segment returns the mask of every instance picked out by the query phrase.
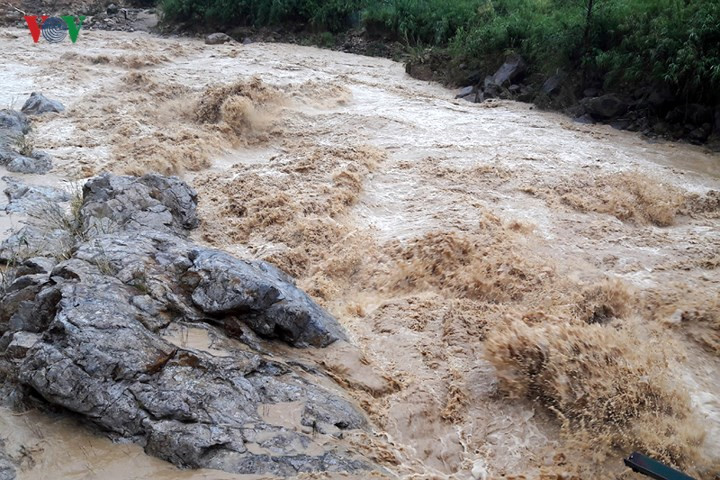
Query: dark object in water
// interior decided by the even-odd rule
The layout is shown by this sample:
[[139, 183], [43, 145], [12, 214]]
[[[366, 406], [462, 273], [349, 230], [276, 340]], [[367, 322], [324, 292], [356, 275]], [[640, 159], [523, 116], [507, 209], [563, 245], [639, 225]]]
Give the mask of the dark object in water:
[[634, 471], [645, 475], [657, 480], [694, 480], [693, 478], [678, 471], [642, 454], [634, 451], [628, 458], [624, 460], [625, 465], [629, 467]]

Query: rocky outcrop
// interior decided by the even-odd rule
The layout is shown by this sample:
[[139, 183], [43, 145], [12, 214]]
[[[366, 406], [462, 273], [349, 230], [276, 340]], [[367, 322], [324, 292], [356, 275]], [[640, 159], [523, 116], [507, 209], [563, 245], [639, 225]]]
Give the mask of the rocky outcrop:
[[40, 93], [36, 92], [32, 92], [30, 96], [26, 101], [21, 109], [21, 112], [28, 115], [38, 115], [46, 113], [56, 113], [63, 112], [65, 109], [64, 105], [58, 101], [49, 99]]
[[146, 175], [142, 177], [132, 177], [104, 175], [87, 182], [83, 188], [83, 199], [81, 218], [85, 229], [96, 228], [100, 225], [112, 225], [113, 229], [125, 231], [138, 230], [145, 231], [150, 230], [174, 233], [183, 236], [189, 230], [196, 227], [198, 223], [196, 212], [196, 193], [183, 182], [176, 178], [157, 175]]
[[47, 153], [25, 147], [26, 151], [22, 149], [18, 152], [18, 147], [23, 141], [30, 130], [30, 121], [24, 113], [6, 109], [0, 111], [0, 164], [6, 167], [9, 172], [43, 174], [52, 169], [52, 160]]
[[49, 172], [53, 166], [51, 157], [47, 153], [40, 151], [34, 150], [27, 156], [13, 152], [8, 156], [3, 156], [2, 161], [8, 171], [15, 173], [34, 174], [44, 174]]
[[30, 130], [30, 122], [25, 114], [12, 110], [4, 109], [0, 111], [0, 164], [6, 165], [8, 163], [19, 154], [13, 148]]
[[8, 141], [28, 133], [30, 129], [30, 124], [29, 120], [25, 114], [12, 110], [4, 109], [0, 111], [0, 140], [4, 139]]
[[46, 203], [58, 203], [70, 201], [70, 195], [67, 191], [52, 187], [28, 185], [12, 177], [5, 176], [1, 178], [8, 186], [3, 190], [9, 201], [4, 210], [9, 213], [15, 213], [26, 212]]
[[16, 477], [16, 472], [15, 467], [9, 457], [5, 454], [3, 441], [0, 438], [0, 480], [14, 480]]
[[[491, 98], [499, 98], [510, 99], [515, 98], [522, 93], [525, 93], [517, 83], [521, 80], [526, 73], [527, 65], [523, 58], [518, 55], [510, 55], [493, 75], [489, 75], [481, 82], [467, 86], [458, 93], [456, 98], [461, 98], [467, 101], [478, 103]], [[475, 81], [478, 75], [472, 75], [468, 77]]]
[[547, 78], [540, 89], [543, 94], [548, 95], [552, 95], [557, 94], [561, 90], [563, 83], [566, 79], [566, 75], [562, 72], [559, 72]]
[[[128, 438], [144, 446], [146, 451], [182, 467], [205, 467], [245, 474], [295, 475], [299, 472], [352, 471], [374, 468], [371, 462], [352, 453], [343, 444], [344, 431], [368, 427], [363, 414], [337, 390], [318, 385], [329, 381], [320, 367], [268, 354], [269, 342], [282, 341], [294, 347], [322, 347], [346, 337], [337, 321], [294, 285], [292, 279], [266, 262], [238, 259], [223, 252], [194, 244], [187, 239], [188, 229], [196, 224], [195, 192], [178, 179], [152, 175], [137, 178], [105, 175], [86, 184], [70, 256], [53, 259], [51, 254], [20, 259], [0, 302], [0, 362], [5, 362], [13, 382], [44, 401], [68, 409], [115, 436]], [[170, 333], [178, 328], [201, 329], [222, 345], [223, 353], [182, 344]], [[278, 406], [291, 410], [294, 425], [276, 421], [262, 412]]]

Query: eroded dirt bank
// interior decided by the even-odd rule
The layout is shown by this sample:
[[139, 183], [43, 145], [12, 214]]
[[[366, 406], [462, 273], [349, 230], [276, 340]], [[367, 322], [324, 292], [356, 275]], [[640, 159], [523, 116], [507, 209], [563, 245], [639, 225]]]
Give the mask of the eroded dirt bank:
[[[367, 444], [371, 457], [395, 475], [412, 478], [489, 478], [576, 475], [580, 478], [631, 478], [618, 458], [635, 447], [677, 464], [699, 478], [715, 478], [720, 453], [720, 159], [699, 149], [677, 144], [650, 144], [639, 137], [600, 126], [575, 125], [562, 116], [529, 110], [527, 105], [505, 102], [475, 105], [451, 100], [453, 92], [408, 78], [399, 63], [283, 44], [207, 46], [198, 41], [109, 32], [85, 32], [77, 44], [33, 44], [25, 31], [5, 29], [0, 96], [3, 106], [20, 101], [36, 89], [65, 103], [67, 112], [35, 120], [35, 144], [55, 157], [54, 179], [79, 180], [101, 172], [178, 174], [199, 190], [201, 224], [196, 240], [245, 256], [269, 260], [299, 279], [299, 285], [336, 316], [362, 350], [362, 356], [338, 349], [305, 352], [323, 363], [371, 418], [375, 435]], [[48, 441], [38, 441], [31, 430], [50, 421], [41, 416], [18, 417], [0, 412], [8, 453], [22, 459], [20, 478], [42, 478], [47, 469], [65, 472], [65, 478], [141, 478], [144, 474], [173, 475], [174, 468], [126, 446], [115, 446], [72, 425], [43, 429]], [[82, 455], [59, 454], [67, 444], [85, 445]], [[220, 478], [220, 473], [182, 472], [186, 478]]]

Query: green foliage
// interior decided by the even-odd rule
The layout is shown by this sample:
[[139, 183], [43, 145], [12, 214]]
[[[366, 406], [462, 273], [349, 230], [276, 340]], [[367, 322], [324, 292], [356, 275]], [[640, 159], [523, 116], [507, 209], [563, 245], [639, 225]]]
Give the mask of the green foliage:
[[633, 85], [645, 83], [649, 77], [668, 84], [687, 100], [712, 102], [719, 101], [718, 92], [720, 88], [720, 3], [715, 1], [653, 0], [601, 2], [596, 21], [593, 43], [595, 47], [586, 59], [593, 68], [607, 73], [606, 82], [611, 85]]
[[382, 25], [389, 31], [397, 35], [409, 45], [418, 44], [441, 45], [445, 44], [453, 38], [459, 29], [474, 21], [476, 14], [486, 4], [487, 0], [382, 0], [369, 2], [364, 12], [363, 17], [364, 22]]
[[240, 25], [250, 25], [261, 26], [288, 23], [304, 23], [314, 28], [337, 32], [351, 26], [353, 14], [360, 11], [363, 0], [194, 0], [159, 0], [166, 21], [185, 23], [197, 23], [217, 27], [232, 27]]
[[[287, 23], [305, 24], [316, 32], [326, 31], [335, 33], [354, 27], [360, 19], [368, 29], [402, 41], [410, 50], [428, 47], [446, 48], [456, 62], [480, 65], [495, 62], [508, 52], [518, 52], [526, 58], [534, 72], [548, 74], [560, 68], [606, 79], [606, 87], [612, 89], [628, 89], [654, 82], [666, 84], [688, 101], [720, 102], [720, 2], [716, 0], [595, 0], [589, 25], [587, 21], [588, 0], [166, 0], [159, 0], [166, 19], [173, 22], [198, 23], [216, 27], [280, 25]], [[324, 37], [322, 43], [333, 44]]]

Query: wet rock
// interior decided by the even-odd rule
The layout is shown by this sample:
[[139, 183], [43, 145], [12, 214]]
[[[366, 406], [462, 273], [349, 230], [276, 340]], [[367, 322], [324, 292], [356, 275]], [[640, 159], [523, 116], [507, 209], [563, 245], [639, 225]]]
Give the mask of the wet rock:
[[30, 129], [30, 123], [27, 117], [24, 113], [8, 109], [0, 110], [0, 138], [5, 137], [17, 137], [28, 133]]
[[8, 341], [9, 340], [7, 347], [5, 349], [5, 356], [8, 358], [24, 358], [29, 350], [40, 340], [40, 336], [37, 334], [23, 331], [19, 331], [9, 335]]
[[492, 98], [497, 98], [501, 97], [504, 89], [501, 85], [497, 84], [492, 76], [487, 76], [483, 84], [483, 96], [485, 99]]
[[430, 65], [423, 63], [407, 63], [405, 67], [406, 73], [412, 77], [420, 80], [427, 81], [432, 80], [433, 76], [433, 71]]
[[699, 104], [690, 104], [685, 107], [684, 120], [695, 126], [702, 126], [706, 124], [712, 125], [714, 121], [714, 110], [707, 106]]
[[[114, 231], [79, 235], [67, 259], [55, 264], [31, 258], [24, 261], [0, 299], [0, 360], [12, 365], [11, 380], [49, 402], [76, 413], [114, 435], [129, 438], [145, 446], [146, 451], [182, 467], [219, 469], [240, 474], [294, 476], [301, 472], [350, 472], [375, 468], [372, 464], [342, 444], [343, 431], [368, 428], [364, 415], [337, 390], [328, 387], [320, 366], [302, 366], [294, 359], [267, 355], [256, 337], [248, 338], [246, 327], [268, 340], [278, 339], [297, 347], [322, 346], [346, 337], [337, 321], [294, 285], [293, 279], [266, 262], [241, 260], [223, 252], [198, 246], [187, 240], [187, 228], [196, 224], [194, 191], [178, 179], [153, 175], [137, 178], [105, 175], [87, 182], [79, 222], [85, 226], [97, 225], [100, 216], [114, 225]], [[225, 357], [173, 342], [168, 331], [199, 324], [231, 349]], [[262, 414], [266, 407], [285, 403], [296, 406], [295, 427], [281, 426]]]
[[8, 185], [4, 191], [8, 199], [8, 204], [5, 208], [6, 212], [11, 213], [25, 212], [33, 208], [37, 208], [40, 204], [66, 202], [70, 200], [70, 195], [67, 191], [51, 187], [28, 185], [16, 179], [7, 176], [2, 178]]
[[205, 313], [211, 315], [223, 315], [246, 312], [265, 312], [261, 315], [248, 315], [246, 321], [255, 332], [263, 336], [282, 339], [293, 345], [322, 347], [345, 337], [337, 321], [315, 303], [303, 292], [296, 288], [291, 278], [266, 262], [249, 262], [238, 260], [223, 252], [210, 250], [194, 250], [189, 254], [193, 266], [187, 271], [198, 276], [199, 283], [192, 293], [192, 301]]
[[106, 13], [109, 15], [114, 15], [118, 13], [120, 11], [119, 10], [118, 6], [113, 3], [111, 3], [106, 9]]
[[530, 86], [525, 85], [521, 85], [521, 87], [516, 100], [523, 102], [532, 102], [536, 95], [535, 89]]
[[212, 45], [224, 44], [233, 40], [230, 36], [224, 33], [215, 33], [205, 36], [205, 44]]
[[676, 97], [673, 95], [668, 86], [663, 85], [652, 88], [647, 97], [647, 102], [653, 107], [657, 109], [661, 109], [667, 106], [672, 104], [676, 101]]
[[478, 103], [479, 94], [481, 97], [482, 93], [483, 92], [478, 92], [476, 93], [472, 93], [465, 96], [461, 97], [461, 99], [472, 103]]
[[0, 111], [0, 164], [6, 165], [19, 155], [14, 148], [15, 144], [19, 142], [23, 136], [30, 131], [30, 122], [25, 114], [12, 110], [4, 109]]
[[22, 113], [30, 115], [37, 115], [47, 113], [58, 113], [64, 111], [65, 109], [64, 105], [58, 101], [49, 99], [43, 95], [37, 92], [33, 92], [27, 100], [21, 109]]
[[38, 256], [39, 257], [32, 257], [24, 260], [17, 268], [17, 275], [49, 274], [59, 262], [55, 258]]
[[0, 438], [0, 480], [14, 480], [16, 477], [16, 470], [14, 464], [4, 450], [4, 443]]
[[463, 88], [456, 94], [455, 98], [457, 99], [466, 97], [472, 95], [475, 91], [475, 87], [471, 86], [468, 86]]
[[705, 124], [693, 129], [688, 133], [688, 137], [691, 142], [702, 143], [706, 141], [711, 134], [712, 128], [709, 123], [705, 123]]
[[565, 79], [565, 74], [561, 72], [551, 76], [544, 82], [541, 88], [542, 93], [549, 96], [559, 93], [563, 83]]
[[5, 165], [7, 170], [14, 173], [35, 174], [44, 174], [50, 171], [53, 165], [51, 157], [47, 153], [39, 151], [34, 151], [28, 156], [13, 153]]
[[495, 73], [492, 77], [492, 83], [499, 86], [508, 86], [513, 83], [515, 83], [522, 78], [526, 71], [527, 65], [521, 56], [517, 55], [512, 55], [507, 58], [505, 62]]
[[46, 256], [57, 258], [65, 256], [74, 245], [74, 237], [66, 230], [50, 224], [44, 226], [28, 225], [15, 232], [0, 244], [0, 261], [14, 265], [26, 259], [38, 256]]
[[617, 119], [610, 122], [611, 127], [618, 130], [628, 130], [631, 125], [631, 121], [628, 119], [623, 118], [621, 119]]
[[595, 122], [593, 118], [588, 114], [584, 114], [574, 119], [574, 122], [582, 124], [594, 124]]
[[473, 70], [466, 75], [460, 82], [460, 85], [473, 86], [479, 84], [483, 79], [483, 73], [479, 70]]
[[599, 97], [590, 98], [586, 98], [581, 102], [586, 111], [594, 117], [601, 119], [610, 119], [624, 114], [628, 109], [628, 103], [617, 95], [613, 94], [607, 94]]
[[82, 212], [86, 229], [93, 228], [103, 230], [109, 228], [121, 230], [147, 230], [166, 231], [181, 234], [196, 226], [198, 222], [196, 214], [196, 192], [186, 184], [175, 177], [167, 177], [151, 174], [140, 177], [125, 177], [106, 174], [89, 180], [84, 186]]
[[600, 90], [596, 88], [588, 88], [583, 91], [584, 98], [585, 97], [591, 98], [599, 96], [602, 94], [601, 90]]

